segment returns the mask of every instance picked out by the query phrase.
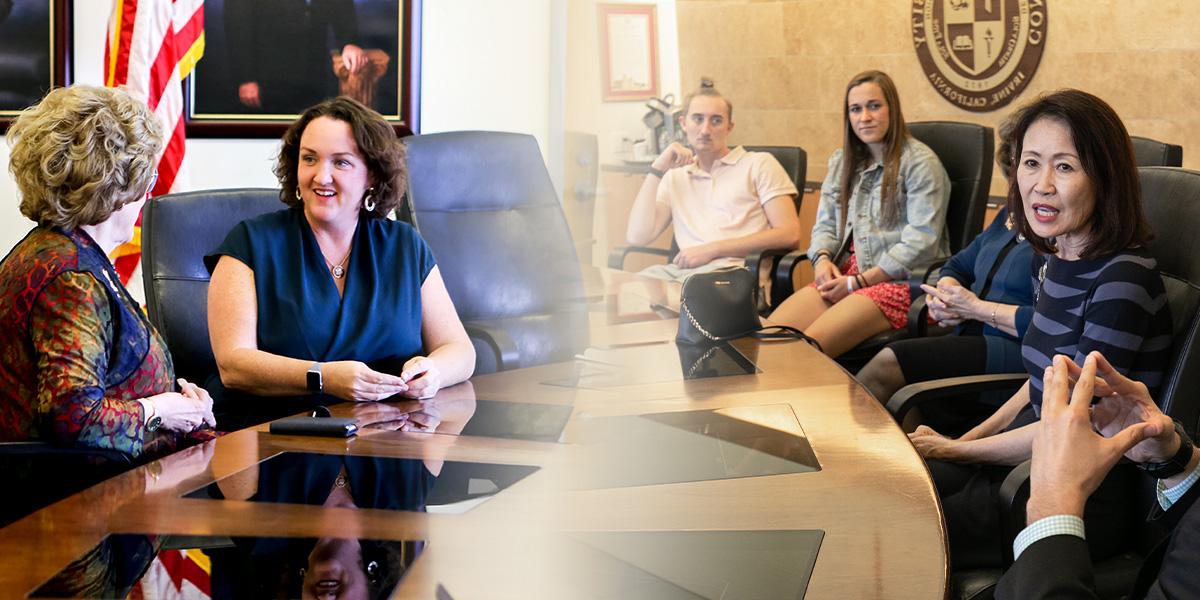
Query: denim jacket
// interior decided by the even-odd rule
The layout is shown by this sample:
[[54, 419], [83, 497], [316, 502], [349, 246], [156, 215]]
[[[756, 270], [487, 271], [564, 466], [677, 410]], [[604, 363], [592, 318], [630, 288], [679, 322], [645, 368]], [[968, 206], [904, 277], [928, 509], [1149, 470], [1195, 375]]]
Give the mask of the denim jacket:
[[[893, 226], [883, 224], [880, 196], [884, 169], [882, 163], [871, 163], [854, 180], [855, 189], [850, 196], [847, 213], [851, 222], [858, 265], [863, 272], [877, 265], [894, 278], [906, 278], [913, 271], [949, 254], [945, 220], [950, 191], [950, 181], [937, 156], [923, 143], [911, 138], [906, 143], [902, 153], [897, 182], [898, 218]], [[823, 250], [835, 255], [847, 231], [842, 225], [838, 203], [843, 150], [837, 149], [830, 158], [808, 251], [809, 258]]]

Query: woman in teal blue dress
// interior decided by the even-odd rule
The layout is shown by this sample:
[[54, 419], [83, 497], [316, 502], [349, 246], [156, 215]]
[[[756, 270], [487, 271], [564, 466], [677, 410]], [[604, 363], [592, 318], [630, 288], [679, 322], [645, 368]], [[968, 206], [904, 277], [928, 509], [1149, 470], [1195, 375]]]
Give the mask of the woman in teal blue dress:
[[[331, 400], [376, 401], [395, 396], [430, 398], [442, 387], [466, 380], [473, 371], [475, 353], [448, 294], [429, 247], [408, 224], [382, 218], [398, 205], [406, 185], [405, 154], [390, 125], [376, 112], [344, 96], [323, 102], [305, 111], [285, 134], [275, 168], [287, 209], [240, 223], [206, 261], [212, 273], [208, 302], [210, 335], [223, 388], [240, 391], [259, 406], [238, 406], [237, 413], [254, 413], [261, 420]], [[233, 395], [226, 395], [225, 410], [229, 410]], [[267, 397], [288, 397], [272, 403]], [[426, 425], [414, 419], [414, 429]]]

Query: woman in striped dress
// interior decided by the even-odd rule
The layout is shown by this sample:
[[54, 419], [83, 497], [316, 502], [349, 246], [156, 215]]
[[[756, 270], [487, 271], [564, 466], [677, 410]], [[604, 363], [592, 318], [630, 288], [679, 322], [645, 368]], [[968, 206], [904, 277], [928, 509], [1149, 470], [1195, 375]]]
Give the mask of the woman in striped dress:
[[[915, 447], [927, 460], [943, 501], [954, 568], [965, 568], [1002, 565], [1003, 543], [995, 492], [1011, 467], [1029, 459], [1041, 406], [1044, 373], [1055, 354], [1065, 354], [1080, 364], [1089, 352], [1100, 351], [1122, 373], [1145, 383], [1154, 394], [1162, 379], [1171, 344], [1171, 323], [1164, 288], [1154, 260], [1143, 245], [1151, 236], [1142, 211], [1137, 170], [1128, 133], [1113, 109], [1099, 98], [1077, 90], [1065, 90], [1042, 97], [1014, 114], [1016, 148], [1007, 206], [1017, 228], [1037, 251], [1033, 260], [1035, 313], [1022, 345], [1022, 359], [1031, 379], [989, 419], [955, 440], [923, 426], [910, 435]], [[1086, 515], [1088, 542], [1096, 559], [1114, 553], [1119, 548], [1127, 513], [1126, 474], [1116, 469], [1089, 502]]]

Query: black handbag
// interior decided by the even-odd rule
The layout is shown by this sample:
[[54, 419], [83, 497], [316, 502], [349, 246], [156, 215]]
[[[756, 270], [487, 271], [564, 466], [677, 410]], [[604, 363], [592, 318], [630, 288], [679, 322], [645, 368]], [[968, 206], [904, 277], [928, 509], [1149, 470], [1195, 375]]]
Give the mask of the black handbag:
[[[729, 267], [708, 272], [694, 274], [685, 279], [682, 286], [679, 321], [676, 342], [686, 344], [713, 344], [750, 335], [763, 339], [778, 338], [791, 338], [804, 340], [820, 349], [820, 344], [799, 330], [784, 326], [763, 326], [756, 310], [759, 292], [758, 281], [746, 267]], [[764, 329], [780, 330], [765, 334]]]

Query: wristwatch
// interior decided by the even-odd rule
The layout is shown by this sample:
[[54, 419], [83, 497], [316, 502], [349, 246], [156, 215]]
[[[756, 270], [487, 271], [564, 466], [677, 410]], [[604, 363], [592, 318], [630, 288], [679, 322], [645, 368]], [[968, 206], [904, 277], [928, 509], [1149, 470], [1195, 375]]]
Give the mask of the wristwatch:
[[311, 393], [323, 393], [322, 363], [315, 362], [306, 373], [306, 378], [307, 390]]
[[1174, 456], [1164, 462], [1146, 463], [1139, 463], [1138, 467], [1150, 476], [1157, 479], [1165, 479], [1182, 473], [1191, 459], [1194, 449], [1194, 444], [1179, 421], [1175, 421], [1174, 426], [1176, 432], [1180, 438], [1180, 446]]
[[649, 174], [653, 175], [661, 180], [665, 177], [665, 171], [655, 168], [652, 166], [647, 168]]
[[145, 423], [145, 428], [146, 432], [153, 432], [160, 428], [162, 424], [162, 418], [155, 412], [153, 405], [149, 402], [144, 402], [144, 409], [148, 411], [149, 415]]

